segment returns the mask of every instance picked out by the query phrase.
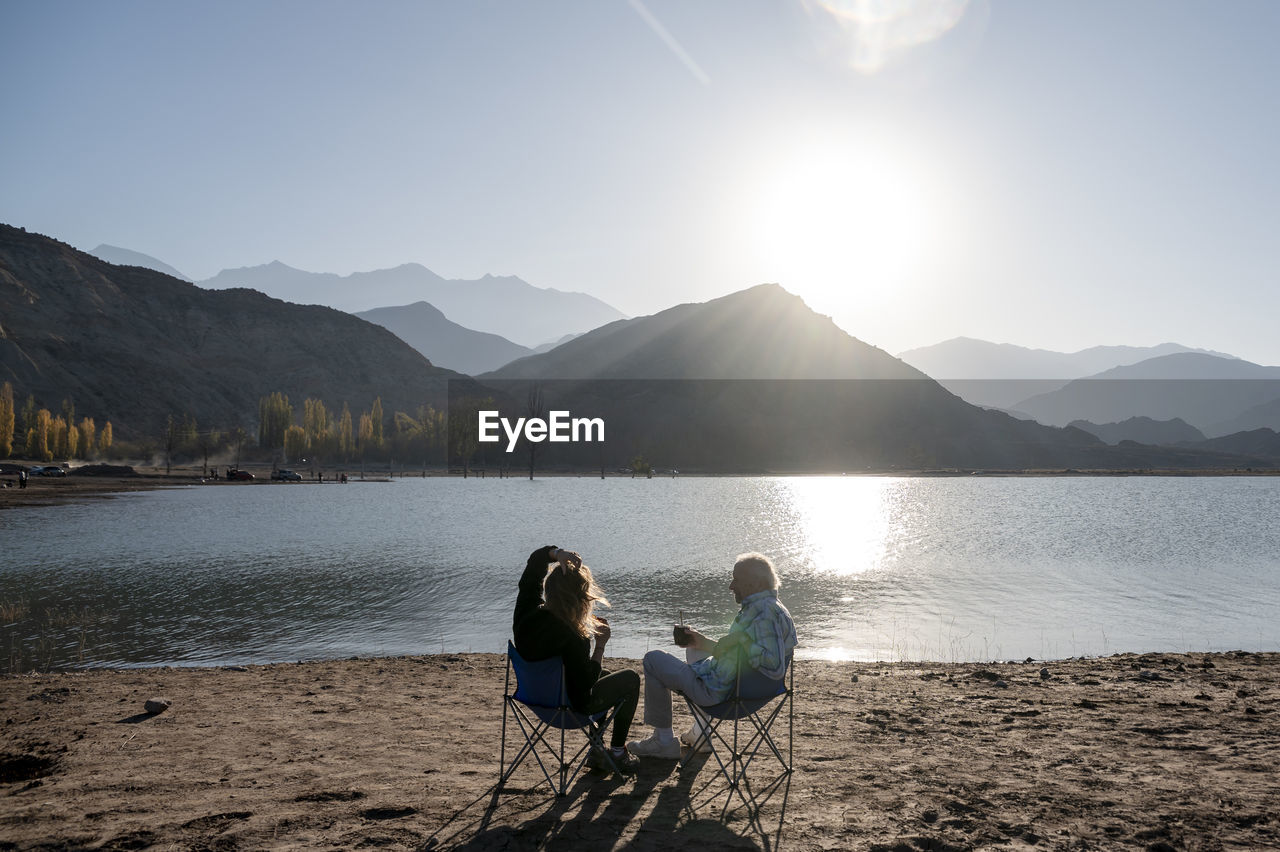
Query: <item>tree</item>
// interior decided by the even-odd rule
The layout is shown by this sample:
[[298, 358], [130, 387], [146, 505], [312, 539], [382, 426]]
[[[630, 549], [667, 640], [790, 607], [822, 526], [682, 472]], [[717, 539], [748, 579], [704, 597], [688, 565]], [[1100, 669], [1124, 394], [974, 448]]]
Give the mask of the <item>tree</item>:
[[62, 415], [52, 416], [50, 421], [47, 436], [47, 444], [50, 454], [50, 458], [57, 459], [68, 459], [67, 436], [67, 427]]
[[479, 445], [478, 412], [483, 409], [487, 410], [495, 407], [492, 398], [481, 399], [476, 397], [468, 396], [455, 400], [451, 400], [447, 422], [448, 449], [447, 460], [451, 466], [456, 458], [462, 467], [464, 478], [468, 475], [470, 463]]
[[286, 461], [291, 459], [295, 461], [303, 457], [307, 449], [306, 431], [301, 427], [296, 425], [291, 425], [284, 431], [283, 444]]
[[91, 459], [95, 455], [96, 447], [95, 439], [96, 437], [96, 427], [94, 421], [88, 417], [84, 417], [79, 426], [79, 442], [81, 449], [82, 456], [86, 459]]
[[28, 447], [27, 456], [37, 458], [46, 462], [53, 460], [53, 450], [50, 445], [50, 434], [52, 422], [52, 414], [46, 409], [41, 408], [35, 414], [35, 424], [28, 437]]
[[309, 397], [304, 403], [304, 414], [303, 427], [306, 433], [309, 446], [318, 450], [328, 436], [329, 422], [327, 410], [323, 402]]
[[367, 412], [361, 414], [359, 425], [358, 437], [359, 441], [359, 451], [362, 461], [367, 450], [372, 445], [374, 430], [372, 416]]
[[272, 449], [283, 447], [285, 430], [294, 423], [294, 411], [287, 397], [279, 392], [274, 392], [268, 396], [259, 399], [259, 431], [258, 442], [261, 447]]
[[12, 385], [6, 381], [0, 388], [0, 458], [9, 458], [12, 452], [15, 417]]
[[[543, 390], [541, 383], [535, 383], [528, 391], [526, 402], [526, 416], [530, 422], [535, 419], [546, 420], [546, 408]], [[526, 442], [529, 462], [529, 479], [533, 480], [537, 453], [542, 444], [531, 440]]]
[[99, 453], [105, 454], [108, 449], [112, 446], [113, 440], [113, 431], [111, 421], [106, 420], [99, 436], [99, 442], [98, 447]]
[[354, 447], [352, 417], [348, 404], [344, 401], [338, 430], [339, 450], [345, 460], [349, 461], [352, 455]]
[[384, 426], [383, 422], [384, 418], [383, 409], [380, 397], [377, 397], [373, 403], [370, 415], [372, 422], [372, 443], [375, 448], [381, 448], [384, 441]]
[[33, 395], [29, 395], [23, 406], [20, 433], [24, 441], [24, 455], [29, 458], [35, 457], [32, 452], [31, 445], [27, 443], [27, 438], [37, 425], [37, 417], [35, 400]]

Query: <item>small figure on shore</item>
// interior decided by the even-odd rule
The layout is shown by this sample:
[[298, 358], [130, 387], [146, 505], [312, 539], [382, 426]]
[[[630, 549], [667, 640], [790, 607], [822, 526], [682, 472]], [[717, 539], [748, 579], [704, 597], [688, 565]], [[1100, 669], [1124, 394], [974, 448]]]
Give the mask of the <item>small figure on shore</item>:
[[[575, 712], [591, 715], [615, 707], [610, 754], [619, 771], [629, 774], [636, 772], [639, 762], [626, 750], [627, 735], [639, 701], [640, 677], [629, 669], [611, 673], [601, 669], [605, 647], [611, 634], [607, 621], [593, 613], [596, 603], [610, 605], [578, 553], [547, 545], [533, 552], [520, 579], [518, 597], [513, 616], [513, 642], [521, 657], [531, 662], [559, 656], [563, 661], [566, 693]], [[605, 768], [603, 756], [592, 753], [587, 762], [593, 768]], [[594, 654], [590, 649], [592, 637], [595, 641]]]
[[716, 642], [688, 625], [679, 630], [687, 659], [682, 662], [667, 651], [650, 650], [643, 659], [645, 698], [644, 722], [655, 729], [647, 739], [629, 743], [629, 750], [637, 756], [677, 759], [681, 756], [681, 741], [691, 746], [701, 740], [701, 720], [695, 715], [693, 728], [677, 740], [673, 732], [672, 690], [680, 691], [698, 705], [713, 705], [726, 699], [734, 689], [739, 666], [744, 664], [776, 681], [784, 677], [797, 638], [792, 616], [778, 598], [779, 579], [772, 561], [761, 553], [740, 554], [735, 563], [730, 588], [741, 608], [727, 635]]
[[21, 489], [26, 489], [28, 482], [28, 476], [27, 471], [24, 469], [19, 471], [18, 480], [20, 490]]

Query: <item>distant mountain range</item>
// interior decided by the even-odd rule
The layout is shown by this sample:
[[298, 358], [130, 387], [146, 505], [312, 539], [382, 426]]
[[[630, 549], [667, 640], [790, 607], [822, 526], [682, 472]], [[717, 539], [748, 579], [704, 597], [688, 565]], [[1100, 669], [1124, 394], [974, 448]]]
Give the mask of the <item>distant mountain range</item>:
[[1116, 367], [1093, 376], [1068, 383], [1061, 389], [1020, 401], [1013, 407], [1042, 423], [1061, 426], [1079, 418], [1096, 423], [1113, 423], [1140, 416], [1162, 421], [1180, 418], [1212, 438], [1247, 429], [1280, 426], [1280, 402], [1280, 367], [1268, 367], [1237, 359], [1187, 352], [1154, 358], [1132, 365]]
[[113, 264], [128, 266], [137, 266], [158, 271], [181, 280], [190, 282], [192, 280], [167, 264], [151, 256], [131, 250], [105, 244], [101, 244], [88, 253], [94, 256]]
[[0, 224], [0, 381], [12, 382], [18, 402], [33, 394], [38, 405], [54, 410], [69, 396], [81, 415], [110, 420], [119, 438], [163, 435], [167, 416], [194, 415], [201, 428], [241, 426], [256, 435], [259, 398], [279, 390], [299, 406], [306, 397], [321, 399], [336, 410], [346, 401], [358, 412], [380, 395], [388, 417], [397, 410], [412, 412], [425, 401], [444, 406], [447, 380], [463, 377], [435, 366], [388, 330], [332, 308], [288, 304], [250, 290], [210, 291], [142, 267], [113, 265], [47, 237]]
[[975, 404], [1010, 410], [1022, 400], [1059, 389], [1071, 380], [1093, 375], [1115, 367], [1134, 364], [1153, 358], [1171, 354], [1191, 352], [1229, 358], [1234, 356], [1170, 343], [1149, 347], [1115, 346], [1098, 346], [1071, 353], [1029, 348], [962, 337], [957, 337], [940, 343], [903, 352], [898, 357], [932, 377], [961, 397]]
[[[705, 303], [681, 305], [651, 316], [615, 322], [585, 334], [545, 354], [526, 357], [477, 378], [511, 419], [531, 413], [530, 400], [541, 399], [543, 408], [602, 418], [608, 425], [612, 456], [638, 454], [664, 467], [710, 471], [849, 470], [940, 467], [1029, 468], [1190, 468], [1243, 466], [1239, 457], [1182, 448], [1111, 447], [1082, 430], [1052, 428], [967, 404], [916, 369], [849, 335], [777, 285], [762, 285]], [[538, 453], [584, 466], [605, 457], [599, 448], [539, 446]], [[488, 463], [503, 463], [502, 451], [489, 450]], [[454, 412], [466, 409], [466, 400], [453, 399]]]
[[1205, 435], [1179, 418], [1166, 421], [1159, 421], [1146, 417], [1134, 417], [1118, 423], [1095, 424], [1084, 420], [1074, 420], [1068, 425], [1094, 435], [1109, 444], [1116, 445], [1123, 441], [1133, 441], [1137, 443], [1159, 446], [1166, 446], [1205, 441]]
[[425, 301], [444, 314], [449, 320], [469, 329], [496, 334], [521, 345], [532, 348], [571, 333], [583, 332], [624, 317], [617, 309], [588, 294], [536, 287], [515, 276], [487, 276], [474, 280], [448, 280], [413, 262], [393, 268], [342, 275], [300, 271], [277, 261], [266, 265], [224, 270], [213, 277], [196, 283], [211, 290], [245, 286], [283, 300], [303, 304], [321, 304], [352, 312], [391, 306], [415, 305]]
[[444, 314], [426, 302], [399, 307], [385, 307], [357, 313], [357, 316], [386, 328], [425, 356], [434, 364], [469, 374], [476, 374], [495, 369], [515, 359], [535, 354], [535, 350], [514, 343], [499, 335], [473, 331], [447, 319]]

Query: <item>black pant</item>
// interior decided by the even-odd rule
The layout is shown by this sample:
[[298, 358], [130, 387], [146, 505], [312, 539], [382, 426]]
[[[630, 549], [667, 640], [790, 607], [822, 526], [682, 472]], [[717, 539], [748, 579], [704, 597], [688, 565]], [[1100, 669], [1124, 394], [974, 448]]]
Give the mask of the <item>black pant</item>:
[[630, 725], [637, 709], [641, 683], [639, 675], [635, 671], [625, 670], [614, 673], [604, 674], [594, 683], [584, 711], [589, 714], [595, 714], [616, 706], [618, 708], [614, 718], [611, 745], [615, 748], [620, 748], [626, 745]]

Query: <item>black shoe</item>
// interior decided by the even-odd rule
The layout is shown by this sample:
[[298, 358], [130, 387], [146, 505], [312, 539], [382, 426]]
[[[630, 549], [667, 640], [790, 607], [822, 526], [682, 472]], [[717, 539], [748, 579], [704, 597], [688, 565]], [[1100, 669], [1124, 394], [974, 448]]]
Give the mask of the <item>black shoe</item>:
[[639, 766], [639, 760], [624, 749], [620, 755], [611, 751], [608, 758], [601, 752], [593, 748], [589, 753], [586, 760], [586, 765], [589, 770], [605, 772], [610, 772], [615, 769], [620, 773], [626, 775], [632, 775], [636, 773]]

